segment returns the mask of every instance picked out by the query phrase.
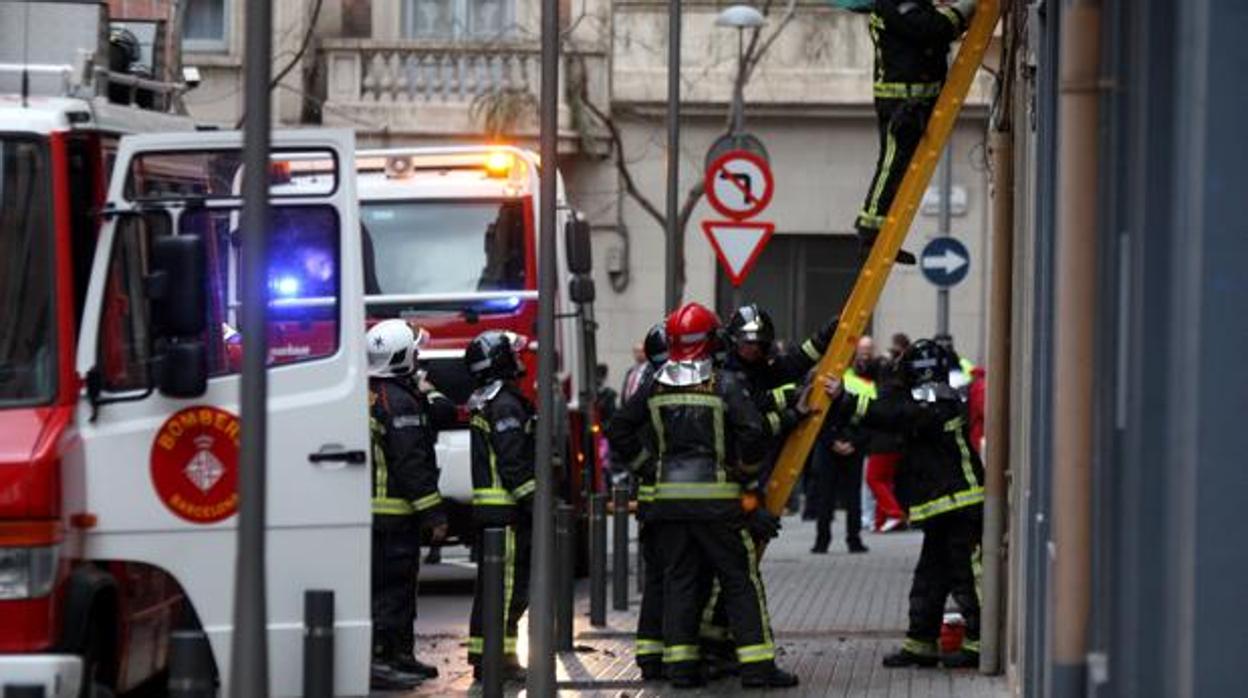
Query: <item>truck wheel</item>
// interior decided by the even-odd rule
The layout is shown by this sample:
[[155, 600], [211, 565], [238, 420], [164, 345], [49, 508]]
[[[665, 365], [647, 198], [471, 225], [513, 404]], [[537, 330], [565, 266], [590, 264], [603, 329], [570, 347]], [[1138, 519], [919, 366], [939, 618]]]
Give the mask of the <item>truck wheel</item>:
[[103, 613], [98, 608], [92, 613], [86, 641], [82, 650], [83, 670], [83, 681], [80, 690], [80, 698], [113, 698], [115, 694], [113, 690], [113, 641], [108, 630], [108, 626], [103, 620]]

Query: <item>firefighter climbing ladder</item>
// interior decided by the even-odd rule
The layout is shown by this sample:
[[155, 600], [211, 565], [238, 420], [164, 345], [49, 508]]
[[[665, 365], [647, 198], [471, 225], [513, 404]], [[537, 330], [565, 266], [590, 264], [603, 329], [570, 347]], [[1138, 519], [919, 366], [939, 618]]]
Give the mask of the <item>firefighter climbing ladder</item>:
[[[951, 68], [919, 146], [908, 167], [881, 231], [858, 277], [841, 316], [834, 338], [816, 368], [816, 376], [841, 376], [850, 364], [857, 342], [877, 302], [939, 159], [984, 56], [1000, 14], [1000, 0], [980, 0], [977, 10]], [[810, 391], [811, 416], [801, 422], [786, 441], [767, 486], [766, 507], [777, 516], [782, 512], [824, 421], [829, 400], [825, 392], [817, 387]]]

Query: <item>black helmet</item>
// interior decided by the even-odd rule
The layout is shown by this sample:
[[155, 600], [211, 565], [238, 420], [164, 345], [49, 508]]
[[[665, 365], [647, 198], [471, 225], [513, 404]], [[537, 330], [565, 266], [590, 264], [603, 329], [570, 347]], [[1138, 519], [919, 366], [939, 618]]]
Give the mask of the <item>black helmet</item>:
[[471, 341], [465, 352], [465, 362], [469, 372], [479, 385], [484, 385], [492, 381], [512, 379], [522, 375], [523, 367], [518, 358], [519, 338], [515, 333], [498, 330], [488, 330], [480, 334]]
[[733, 314], [728, 324], [728, 334], [734, 343], [758, 343], [769, 349], [775, 341], [775, 326], [768, 313], [760, 308], [757, 304], [748, 304], [737, 309]]
[[952, 363], [948, 352], [932, 340], [922, 339], [910, 345], [900, 359], [900, 368], [904, 381], [910, 388], [929, 383], [948, 383]]
[[668, 352], [666, 331], [663, 323], [656, 323], [647, 333], [644, 342], [644, 353], [648, 362], [656, 368], [667, 362], [668, 358]]

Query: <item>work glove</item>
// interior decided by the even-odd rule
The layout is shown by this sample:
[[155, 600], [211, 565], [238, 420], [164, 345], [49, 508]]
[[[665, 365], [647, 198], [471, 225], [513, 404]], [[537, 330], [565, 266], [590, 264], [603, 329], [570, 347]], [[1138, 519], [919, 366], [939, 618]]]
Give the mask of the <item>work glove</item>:
[[768, 541], [778, 536], [782, 526], [780, 518], [769, 511], [764, 507], [760, 506], [746, 516], [745, 523], [747, 531], [755, 541]]
[[447, 512], [444, 505], [439, 505], [421, 514], [420, 519], [420, 528], [424, 538], [431, 544], [438, 544], [446, 539], [449, 528]]

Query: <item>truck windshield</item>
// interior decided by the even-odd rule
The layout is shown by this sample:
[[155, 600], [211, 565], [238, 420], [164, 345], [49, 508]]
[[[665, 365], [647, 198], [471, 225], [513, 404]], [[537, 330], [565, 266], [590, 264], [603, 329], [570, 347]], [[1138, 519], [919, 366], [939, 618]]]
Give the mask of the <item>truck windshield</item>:
[[50, 402], [55, 392], [55, 370], [53, 293], [54, 282], [49, 171], [45, 142], [41, 139], [0, 135], [0, 407]]
[[376, 274], [369, 274], [367, 293], [390, 295], [430, 294], [471, 296], [475, 292], [521, 290], [526, 288], [526, 249], [524, 208], [519, 201], [375, 201], [362, 203], [365, 243], [366, 266], [371, 266]]

